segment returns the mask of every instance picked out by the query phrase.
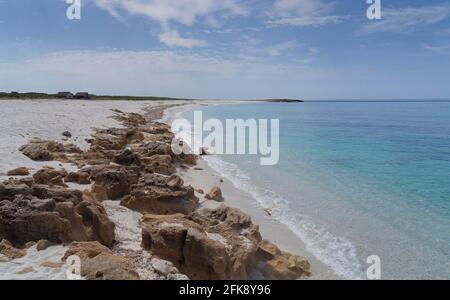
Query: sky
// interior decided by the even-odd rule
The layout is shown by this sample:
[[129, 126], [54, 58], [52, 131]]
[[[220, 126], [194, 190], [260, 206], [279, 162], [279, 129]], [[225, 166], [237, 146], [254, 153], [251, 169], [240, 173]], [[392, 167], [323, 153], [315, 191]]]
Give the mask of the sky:
[[450, 1], [434, 0], [381, 0], [381, 20], [369, 20], [366, 13], [369, 6], [365, 0], [103, 0], [81, 0], [81, 20], [70, 20], [67, 16], [68, 3], [64, 0], [0, 0], [0, 91], [26, 91], [55, 92], [68, 90], [115, 95], [147, 95], [215, 99], [251, 99], [274, 98], [317, 99], [450, 99]]

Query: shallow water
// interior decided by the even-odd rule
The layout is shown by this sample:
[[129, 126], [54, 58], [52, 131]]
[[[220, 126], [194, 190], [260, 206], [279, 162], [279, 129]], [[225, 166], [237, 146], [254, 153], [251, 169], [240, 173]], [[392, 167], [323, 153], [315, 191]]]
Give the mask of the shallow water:
[[[259, 166], [259, 157], [234, 155], [206, 157], [210, 166], [224, 175], [238, 187], [250, 192], [263, 207], [273, 208], [275, 218], [284, 223], [302, 239], [315, 256], [329, 265], [340, 275], [349, 278], [365, 278], [366, 258], [370, 255], [379, 255], [382, 263], [382, 278], [450, 278], [450, 143], [450, 103], [424, 102], [366, 103], [327, 102], [323, 103], [237, 105], [215, 106], [203, 108], [204, 118], [276, 118], [280, 119], [280, 162], [274, 166]], [[192, 118], [192, 113], [186, 113], [186, 118]]]

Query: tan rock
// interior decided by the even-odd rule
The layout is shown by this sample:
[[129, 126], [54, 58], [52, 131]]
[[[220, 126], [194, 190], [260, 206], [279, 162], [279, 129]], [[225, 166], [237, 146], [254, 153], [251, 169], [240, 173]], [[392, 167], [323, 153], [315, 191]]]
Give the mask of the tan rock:
[[195, 195], [193, 187], [180, 186], [181, 182], [181, 179], [174, 177], [168, 177], [156, 174], [149, 174], [142, 177], [141, 178], [138, 184], [132, 186], [132, 190], [129, 196], [122, 198], [121, 205], [140, 212], [142, 213], [165, 214], [171, 214], [180, 213], [187, 214], [195, 210], [198, 205], [198, 199]]
[[210, 192], [205, 195], [205, 198], [209, 200], [212, 200], [220, 202], [223, 201], [222, 191], [221, 191], [220, 187], [216, 186], [210, 190]]
[[52, 186], [56, 186], [67, 187], [67, 185], [63, 182], [63, 178], [67, 176], [67, 172], [63, 169], [59, 170], [53, 168], [47, 167], [36, 172], [33, 176], [34, 182], [37, 184], [42, 184]]
[[12, 260], [23, 257], [27, 254], [27, 251], [23, 249], [18, 249], [12, 246], [10, 242], [4, 239], [0, 242], [0, 254], [1, 254]]
[[88, 280], [138, 280], [139, 276], [138, 274], [131, 264], [126, 258], [114, 255], [111, 250], [97, 242], [75, 242], [70, 245], [63, 259], [64, 260], [73, 255], [77, 255], [81, 261], [81, 275]]
[[289, 254], [290, 253], [283, 252], [275, 245], [267, 241], [262, 241], [258, 250], [258, 257], [261, 259], [263, 267], [260, 269], [265, 278], [269, 280], [290, 280], [297, 279], [303, 276], [310, 276], [310, 265], [306, 258]]
[[48, 248], [56, 245], [56, 243], [48, 241], [49, 240], [39, 240], [36, 245], [37, 252], [38, 251], [42, 251], [47, 249]]
[[11, 170], [7, 172], [7, 176], [28, 176], [30, 174], [28, 168], [24, 167], [20, 167], [13, 170]]
[[143, 248], [150, 250], [155, 255], [170, 261], [183, 273], [192, 279], [249, 279], [260, 238], [257, 226], [251, 223], [248, 217], [236, 217], [238, 210], [221, 208], [214, 210], [206, 210], [196, 211], [187, 217], [182, 214], [166, 216], [145, 215], [143, 219]]
[[172, 157], [169, 155], [161, 155], [157, 154], [150, 157], [143, 158], [142, 161], [145, 166], [145, 168], [147, 172], [163, 174], [164, 175], [170, 175], [176, 172], [176, 170], [175, 166], [172, 161]]
[[95, 182], [91, 190], [93, 194], [95, 194], [96, 199], [100, 201], [109, 200], [114, 200], [119, 199], [126, 195], [130, 193], [130, 183], [126, 173], [121, 171], [105, 171], [98, 173], [95, 177]]
[[90, 178], [90, 174], [86, 172], [78, 171], [80, 172], [70, 172], [64, 179], [65, 182], [70, 182], [77, 183], [83, 185], [90, 184], [91, 182]]

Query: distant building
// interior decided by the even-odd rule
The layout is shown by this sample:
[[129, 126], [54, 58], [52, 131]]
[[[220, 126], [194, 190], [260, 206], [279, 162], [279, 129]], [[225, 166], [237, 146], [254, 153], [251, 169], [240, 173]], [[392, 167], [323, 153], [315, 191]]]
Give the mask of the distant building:
[[89, 93], [85, 92], [79, 92], [75, 94], [74, 98], [77, 99], [83, 99], [87, 100], [90, 99]]
[[74, 95], [70, 92], [59, 92], [57, 95], [58, 98], [67, 99], [73, 99], [74, 97]]

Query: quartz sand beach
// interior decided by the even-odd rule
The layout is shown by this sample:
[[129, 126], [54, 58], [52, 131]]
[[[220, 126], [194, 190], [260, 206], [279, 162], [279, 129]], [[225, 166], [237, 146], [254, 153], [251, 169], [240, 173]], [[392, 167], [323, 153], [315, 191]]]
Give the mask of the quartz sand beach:
[[[64, 168], [68, 171], [77, 171], [76, 166], [62, 162], [52, 161], [40, 162], [32, 161], [23, 155], [18, 149], [32, 138], [37, 138], [62, 142], [69, 141], [83, 149], [89, 147], [87, 142], [94, 128], [122, 127], [117, 121], [111, 118], [112, 110], [139, 113], [155, 119], [161, 118], [168, 123], [178, 116], [180, 112], [200, 106], [212, 105], [235, 104], [239, 101], [144, 101], [140, 102], [130, 101], [78, 101], [42, 100], [36, 101], [12, 100], [10, 101], [0, 101], [0, 121], [3, 129], [0, 135], [2, 157], [0, 161], [0, 180], [6, 180], [10, 177], [5, 173], [18, 167], [26, 167], [33, 173], [44, 167]], [[281, 250], [306, 257], [311, 263], [312, 278], [337, 278], [329, 268], [308, 254], [302, 241], [283, 225], [271, 219], [249, 194], [235, 187], [231, 182], [221, 179], [220, 175], [209, 168], [205, 161], [199, 159], [197, 168], [182, 169], [180, 174], [187, 185], [191, 185], [196, 189], [202, 188], [207, 192], [216, 184], [222, 189], [226, 205], [238, 208], [252, 217], [253, 222], [260, 226], [262, 237], [278, 245]], [[143, 217], [140, 213], [120, 206], [118, 202], [106, 201], [103, 204], [109, 217], [115, 224], [116, 239], [120, 245], [113, 249], [115, 254], [128, 258], [136, 269], [141, 279], [166, 279], [172, 275], [171, 279], [182, 279], [183, 275], [175, 271], [169, 271], [163, 276], [155, 270], [163, 268], [167, 262], [148, 255], [141, 248], [141, 228], [136, 219]], [[16, 272], [19, 268], [27, 269], [27, 275], [22, 278], [43, 278], [64, 279], [65, 274], [59, 265], [50, 275], [47, 267], [40, 268], [42, 263], [30, 248], [26, 257], [17, 261], [18, 267], [3, 273], [3, 278], [21, 278]], [[48, 255], [53, 259], [66, 248], [48, 248], [39, 255], [45, 257], [46, 251], [51, 251]], [[197, 193], [202, 207], [215, 208], [217, 204], [205, 200], [202, 195]], [[82, 186], [75, 183], [68, 183], [70, 188], [83, 190], [90, 186]], [[68, 130], [71, 134], [70, 139], [61, 134]]]

